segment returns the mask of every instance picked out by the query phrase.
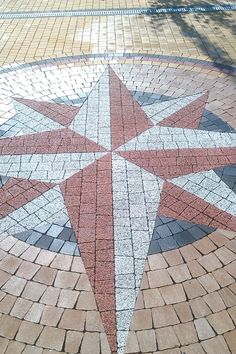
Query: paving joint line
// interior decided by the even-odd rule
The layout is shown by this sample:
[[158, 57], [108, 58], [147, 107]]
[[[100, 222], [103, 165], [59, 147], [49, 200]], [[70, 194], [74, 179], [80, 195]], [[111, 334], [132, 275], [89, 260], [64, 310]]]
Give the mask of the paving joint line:
[[196, 13], [214, 12], [225, 11], [236, 11], [236, 4], [230, 4], [228, 5], [219, 5], [185, 6], [164, 7], [148, 8], [138, 8], [108, 9], [98, 10], [100, 9], [92, 10], [83, 10], [61, 11], [43, 11], [35, 12], [37, 11], [17, 12], [0, 12], [0, 19], [14, 19], [37, 18], [60, 17], [66, 17], [101, 16], [106, 16], [129, 15], [155, 15], [164, 14], [187, 13], [185, 14]]

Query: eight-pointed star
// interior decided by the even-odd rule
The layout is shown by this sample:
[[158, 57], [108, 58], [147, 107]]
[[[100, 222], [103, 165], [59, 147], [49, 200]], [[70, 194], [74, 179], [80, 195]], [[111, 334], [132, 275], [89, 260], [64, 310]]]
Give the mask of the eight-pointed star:
[[29, 100], [21, 98], [15, 99], [17, 114], [8, 123], [7, 135], [20, 135], [13, 137], [3, 137], [0, 141], [0, 175], [11, 177], [0, 190], [0, 195], [4, 201], [0, 208], [0, 231], [10, 235], [57, 219], [68, 214], [77, 237], [81, 254], [97, 303], [112, 351], [123, 353], [137, 293], [139, 289], [157, 212], [164, 215], [213, 226], [236, 230], [236, 200], [235, 195], [226, 184], [219, 179], [212, 169], [236, 163], [236, 141], [235, 134], [203, 131], [197, 130], [204, 110], [208, 95], [204, 93], [157, 103], [141, 108], [111, 68], [107, 68], [81, 108]]

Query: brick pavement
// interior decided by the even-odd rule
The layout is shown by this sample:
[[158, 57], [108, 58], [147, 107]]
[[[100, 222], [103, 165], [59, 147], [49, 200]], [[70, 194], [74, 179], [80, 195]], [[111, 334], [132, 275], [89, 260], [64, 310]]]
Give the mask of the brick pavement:
[[[183, 15], [74, 17], [2, 20], [0, 84], [1, 97], [0, 110], [0, 352], [6, 354], [73, 354], [143, 353], [148, 354], [235, 354], [236, 295], [235, 278], [236, 197], [235, 72], [232, 66], [235, 62], [234, 12], [220, 13]], [[81, 8], [134, 7], [160, 5], [152, 2], [57, 2], [9, 2], [3, 4], [0, 11], [22, 11], [69, 10]], [[121, 54], [108, 57], [103, 52]]]

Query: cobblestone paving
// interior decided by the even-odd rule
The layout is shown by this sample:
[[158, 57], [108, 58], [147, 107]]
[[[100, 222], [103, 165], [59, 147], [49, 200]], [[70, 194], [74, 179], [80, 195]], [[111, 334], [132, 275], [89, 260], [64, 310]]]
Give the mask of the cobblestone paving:
[[1, 217], [0, 266], [1, 272], [0, 329], [2, 352], [17, 349], [19, 353], [47, 353], [51, 352], [82, 353], [234, 353], [236, 291], [235, 286], [235, 245], [236, 219], [235, 174], [236, 152], [234, 80], [219, 70], [196, 63], [170, 64], [149, 58], [151, 62], [132, 58], [121, 58], [106, 63], [99, 60], [85, 64], [77, 59], [52, 64], [36, 63], [23, 69], [17, 67], [1, 75], [2, 101], [0, 153], [1, 197]]
[[[128, 15], [14, 19], [1, 20], [0, 73], [0, 354], [232, 354], [236, 353], [236, 152], [236, 125], [235, 66], [235, 11], [204, 14]], [[168, 5], [160, 0], [106, 1], [9, 1], [0, 3], [0, 12], [45, 11], [63, 11], [88, 9], [150, 8]], [[168, 6], [199, 5], [197, 0], [172, 2]]]

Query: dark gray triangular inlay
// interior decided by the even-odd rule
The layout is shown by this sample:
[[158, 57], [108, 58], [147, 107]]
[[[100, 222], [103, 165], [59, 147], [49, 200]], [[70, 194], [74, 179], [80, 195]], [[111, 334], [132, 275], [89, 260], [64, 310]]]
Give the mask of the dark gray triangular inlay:
[[80, 254], [75, 234], [68, 219], [63, 221], [56, 222], [49, 224], [44, 224], [36, 228], [19, 233], [13, 236], [18, 239], [36, 247], [52, 251], [58, 253], [70, 255], [79, 256]]
[[4, 176], [0, 176], [0, 188], [1, 188], [6, 184], [10, 177]]
[[177, 249], [184, 246], [192, 243], [215, 231], [215, 229], [211, 227], [203, 225], [196, 224], [189, 222], [175, 219], [163, 216], [157, 216], [149, 249], [148, 254], [149, 255], [172, 250]]
[[214, 171], [225, 184], [235, 193], [236, 193], [236, 163], [235, 165], [225, 166], [221, 168], [214, 169]]

